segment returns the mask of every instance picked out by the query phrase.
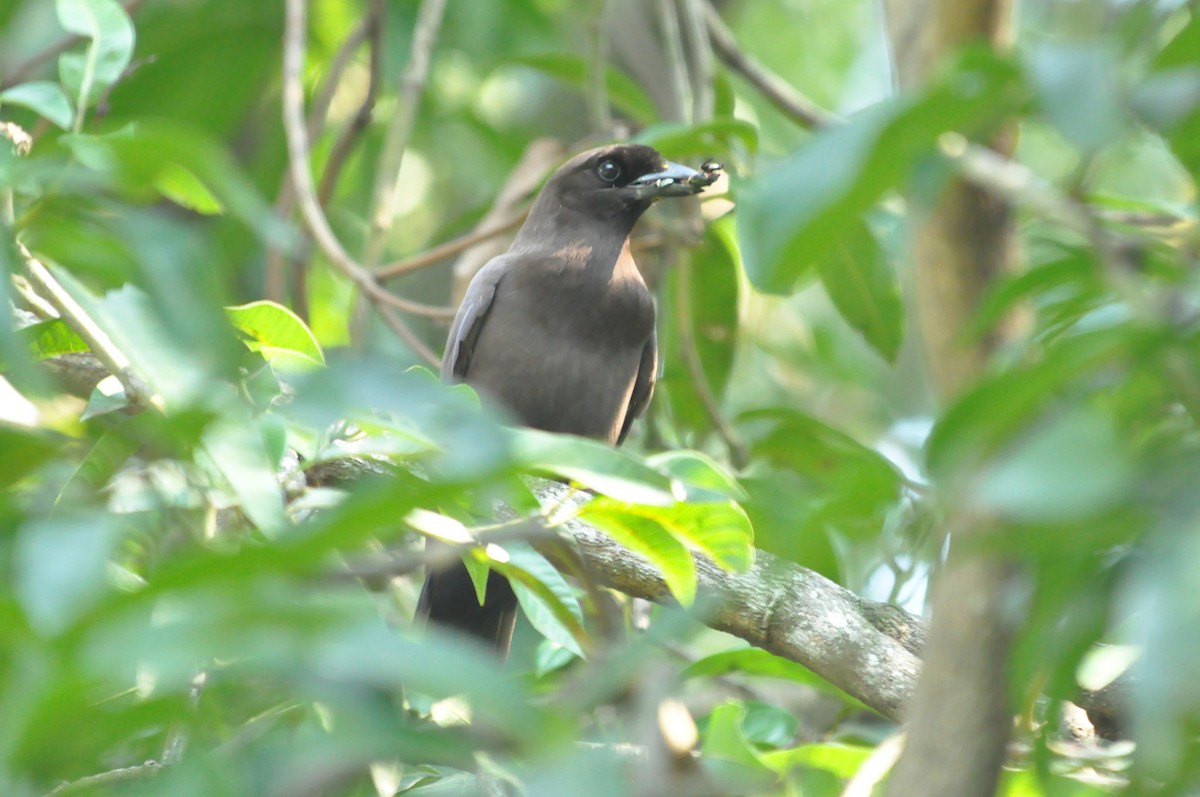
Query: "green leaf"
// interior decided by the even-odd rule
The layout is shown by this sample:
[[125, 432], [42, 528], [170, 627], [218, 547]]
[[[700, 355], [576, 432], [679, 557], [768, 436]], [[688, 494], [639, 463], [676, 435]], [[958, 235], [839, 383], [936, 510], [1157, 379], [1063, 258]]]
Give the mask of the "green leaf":
[[634, 141], [649, 145], [671, 158], [693, 155], [710, 158], [718, 154], [742, 151], [755, 152], [758, 147], [758, 132], [756, 127], [742, 120], [730, 118], [712, 120], [701, 124], [667, 123], [655, 124], [645, 128], [634, 137]]
[[571, 588], [559, 571], [537, 551], [525, 544], [506, 544], [504, 548], [508, 555], [508, 561], [497, 566], [498, 571], [508, 575], [523, 610], [530, 622], [544, 637], [581, 658], [585, 656], [578, 639], [585, 635], [582, 610]]
[[313, 334], [300, 318], [289, 309], [271, 301], [263, 300], [225, 309], [235, 328], [246, 336], [246, 344], [251, 350], [261, 352], [266, 359], [274, 363], [277, 357], [283, 363], [294, 362], [298, 359], [309, 364], [325, 364], [324, 355]]
[[1123, 499], [1132, 487], [1133, 468], [1112, 420], [1095, 410], [1074, 409], [1028, 428], [974, 479], [972, 493], [975, 505], [1008, 520], [1030, 522], [1061, 522], [1106, 512]]
[[875, 749], [870, 747], [832, 743], [802, 745], [793, 749], [765, 753], [763, 757], [766, 763], [782, 775], [797, 767], [825, 770], [842, 779], [848, 779], [854, 776]]
[[286, 525], [282, 490], [262, 437], [248, 415], [236, 418], [227, 415], [208, 426], [203, 437], [204, 451], [222, 475], [248, 518], [267, 535], [278, 535]]
[[1065, 38], [1048, 38], [1024, 48], [1025, 64], [1029, 83], [1036, 89], [1038, 102], [1044, 112], [1063, 135], [1084, 151], [1094, 153], [1114, 141], [1129, 128], [1128, 112], [1120, 104], [1121, 91], [1119, 86], [1117, 54], [1111, 46], [1098, 44], [1093, 40], [1081, 41]]
[[904, 326], [904, 311], [898, 280], [883, 249], [865, 223], [860, 222], [856, 231], [852, 228], [831, 250], [817, 260], [817, 266], [823, 285], [842, 317], [862, 334], [868, 343], [889, 363], [895, 363], [903, 338]]
[[519, 466], [531, 472], [569, 479], [597, 492], [631, 503], [670, 505], [675, 502], [669, 479], [631, 456], [610, 446], [589, 439], [524, 428], [511, 430], [510, 436], [515, 460]]
[[949, 481], [974, 474], [979, 466], [997, 453], [1026, 427], [1063, 398], [1069, 385], [1106, 364], [1121, 364], [1128, 358], [1144, 355], [1143, 350], [1153, 342], [1153, 333], [1129, 327], [1111, 327], [1065, 339], [1049, 350], [1043, 360], [1031, 366], [998, 374], [984, 380], [947, 409], [931, 432], [926, 445], [926, 459], [932, 476]]
[[93, 389], [84, 410], [81, 414], [80, 420], [85, 421], [127, 408], [130, 402], [126, 395], [124, 386], [117, 377], [110, 375], [100, 380]]
[[737, 763], [759, 770], [768, 769], [761, 756], [752, 746], [746, 738], [742, 730], [742, 724], [746, 714], [746, 707], [737, 703], [727, 703], [713, 709], [704, 726], [703, 755]]
[[811, 684], [816, 676], [802, 665], [759, 648], [748, 647], [734, 650], [722, 651], [694, 661], [684, 671], [682, 677], [689, 678], [718, 676], [733, 673], [789, 679], [805, 684]]
[[808, 517], [796, 516], [790, 533], [798, 535], [816, 531], [828, 524], [851, 537], [861, 539], [877, 534], [884, 515], [901, 494], [901, 475], [886, 458], [843, 433], [803, 413], [781, 408], [746, 412], [738, 418], [739, 427], [745, 428], [749, 438], [753, 439], [752, 450], [755, 460], [799, 476], [801, 492], [793, 495], [793, 501], [807, 497], [812, 514]]
[[723, 498], [738, 500], [746, 498], [746, 493], [730, 473], [712, 458], [700, 452], [688, 450], [672, 450], [646, 456], [646, 463], [660, 472], [668, 474], [679, 487], [688, 501], [698, 503]]
[[[606, 71], [605, 84], [608, 97], [612, 104], [631, 116], [636, 121], [647, 125], [658, 118], [654, 104], [638, 84], [624, 73], [610, 66]], [[574, 87], [582, 89], [587, 85], [589, 66], [584, 58], [558, 53], [546, 53], [515, 58], [512, 62], [536, 69], [561, 80]]]
[[114, 517], [102, 512], [92, 512], [85, 514], [69, 515], [65, 514], [31, 520], [20, 529], [17, 539], [15, 576], [17, 597], [32, 625], [45, 633], [56, 634], [63, 631], [78, 617], [94, 605], [105, 592], [107, 562], [118, 541], [118, 529]]
[[972, 49], [948, 77], [919, 95], [902, 97], [873, 107], [841, 124], [819, 132], [785, 161], [760, 168], [756, 177], [735, 184], [738, 201], [738, 232], [748, 278], [761, 291], [786, 294], [838, 245], [860, 230], [860, 218], [887, 191], [901, 187], [936, 150], [938, 138], [950, 130], [972, 135], [999, 119], [1014, 103], [1009, 96], [1018, 84], [1015, 67], [990, 53]]
[[1156, 124], [1167, 131], [1167, 140], [1174, 152], [1191, 173], [1194, 180], [1200, 180], [1200, 99], [1195, 86], [1200, 78], [1200, 15], [1193, 12], [1189, 21], [1161, 51], [1154, 65], [1156, 70], [1138, 90], [1135, 100], [1144, 114], [1151, 103], [1166, 111], [1166, 116], [1151, 117]]
[[37, 468], [54, 457], [62, 447], [62, 441], [54, 435], [38, 430], [27, 429], [0, 422], [0, 451], [4, 451], [4, 456], [0, 457], [0, 489], [5, 489], [22, 479], [33, 474]]
[[793, 743], [800, 728], [799, 719], [790, 711], [782, 707], [757, 701], [746, 701], [744, 705], [747, 711], [742, 723], [742, 732], [747, 741], [758, 748], [765, 747], [781, 748]]
[[21, 336], [27, 340], [32, 354], [39, 360], [66, 354], [91, 351], [89, 345], [61, 319], [51, 319], [23, 328], [20, 332]]
[[79, 117], [84, 109], [99, 99], [120, 79], [132, 56], [135, 39], [134, 27], [123, 7], [115, 0], [56, 0], [58, 20], [65, 30], [89, 40], [85, 54], [68, 52], [59, 57], [60, 80], [76, 101]]
[[[661, 306], [660, 348], [664, 371], [660, 386], [669, 402], [675, 424], [702, 435], [712, 431], [712, 419], [700, 398], [689, 362], [692, 352], [683, 347], [689, 343], [694, 347], [707, 389], [718, 403], [723, 399], [731, 375], [739, 337], [740, 304], [743, 291], [740, 266], [732, 219], [724, 218], [707, 227], [702, 243], [686, 259], [667, 272]], [[691, 320], [687, 329], [682, 326]]]
[[225, 212], [225, 207], [220, 201], [194, 173], [177, 164], [166, 164], [155, 181], [155, 188], [166, 198], [183, 207], [203, 215], [219, 215]]
[[681, 604], [688, 606], [695, 601], [697, 578], [694, 560], [686, 545], [657, 519], [646, 516], [647, 506], [631, 504], [599, 496], [580, 510], [581, 519], [605, 531], [619, 543], [645, 558], [660, 571], [672, 593]]
[[702, 552], [726, 570], [743, 571], [749, 568], [753, 561], [753, 532], [749, 518], [739, 505], [731, 501], [726, 502], [680, 503], [668, 508], [646, 507], [646, 516], [660, 523], [693, 548]]
[[294, 234], [272, 211], [223, 146], [197, 129], [173, 122], [143, 120], [108, 134], [97, 136], [80, 134], [64, 135], [61, 142], [84, 164], [115, 179], [123, 189], [137, 198], [150, 202], [163, 194], [154, 188], [161, 184], [171, 186], [183, 171], [198, 182], [213, 203], [218, 203], [270, 244], [289, 252], [295, 243]]
[[63, 129], [70, 129], [74, 115], [70, 101], [59, 85], [48, 81], [32, 81], [14, 86], [0, 93], [0, 104], [10, 104], [28, 108]]

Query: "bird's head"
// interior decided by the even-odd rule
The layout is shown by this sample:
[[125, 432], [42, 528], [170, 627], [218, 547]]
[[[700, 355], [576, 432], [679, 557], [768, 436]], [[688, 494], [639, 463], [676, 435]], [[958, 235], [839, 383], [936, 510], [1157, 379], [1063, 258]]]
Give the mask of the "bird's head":
[[719, 167], [699, 171], [668, 161], [654, 148], [639, 144], [620, 144], [601, 147], [581, 153], [564, 164], [548, 181], [542, 193], [550, 193], [557, 202], [576, 211], [603, 218], [624, 216], [636, 219], [656, 198], [686, 196], [698, 193], [715, 181]]

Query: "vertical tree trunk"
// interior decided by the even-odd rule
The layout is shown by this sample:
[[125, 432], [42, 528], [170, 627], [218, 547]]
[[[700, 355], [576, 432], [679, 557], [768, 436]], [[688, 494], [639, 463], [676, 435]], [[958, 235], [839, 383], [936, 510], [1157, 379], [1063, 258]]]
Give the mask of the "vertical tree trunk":
[[[997, 532], [985, 519], [950, 506], [951, 552], [933, 593], [933, 618], [920, 681], [907, 711], [908, 735], [905, 749], [888, 785], [889, 797], [985, 797], [994, 793], [1011, 726], [1007, 666], [1012, 620], [1004, 610], [1013, 567], [988, 550], [988, 537]], [[987, 289], [1011, 265], [1014, 249], [1009, 207], [972, 185], [955, 182], [934, 208], [911, 208], [919, 326], [930, 371], [942, 401], [953, 398], [978, 377], [1000, 338], [970, 339], [965, 332]], [[1008, 42], [1012, 0], [884, 0], [897, 79], [903, 89], [926, 81], [948, 53], [969, 42], [981, 39], [1001, 48]], [[1010, 146], [1005, 135], [993, 145], [1002, 150]]]

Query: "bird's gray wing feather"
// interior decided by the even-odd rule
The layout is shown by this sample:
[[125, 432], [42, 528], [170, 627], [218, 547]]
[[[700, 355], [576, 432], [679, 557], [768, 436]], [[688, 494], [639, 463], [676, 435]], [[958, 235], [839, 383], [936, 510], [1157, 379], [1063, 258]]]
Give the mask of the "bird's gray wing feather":
[[469, 285], [452, 324], [442, 362], [441, 375], [443, 381], [449, 383], [461, 382], [466, 378], [474, 349], [492, 306], [498, 285], [506, 272], [506, 259], [502, 256], [493, 259], [478, 272]]
[[618, 446], [622, 443], [630, 431], [633, 421], [642, 414], [651, 399], [657, 378], [658, 354], [656, 333], [652, 332], [642, 352], [638, 370], [620, 433], [617, 440]]

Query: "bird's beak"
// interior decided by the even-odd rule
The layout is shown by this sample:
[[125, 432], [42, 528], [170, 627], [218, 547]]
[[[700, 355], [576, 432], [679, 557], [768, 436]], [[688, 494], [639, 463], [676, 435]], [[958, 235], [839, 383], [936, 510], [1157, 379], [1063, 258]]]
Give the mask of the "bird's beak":
[[675, 197], [696, 194], [712, 182], [705, 174], [685, 166], [668, 161], [661, 171], [643, 176], [630, 183], [638, 199], [650, 199], [660, 197]]

